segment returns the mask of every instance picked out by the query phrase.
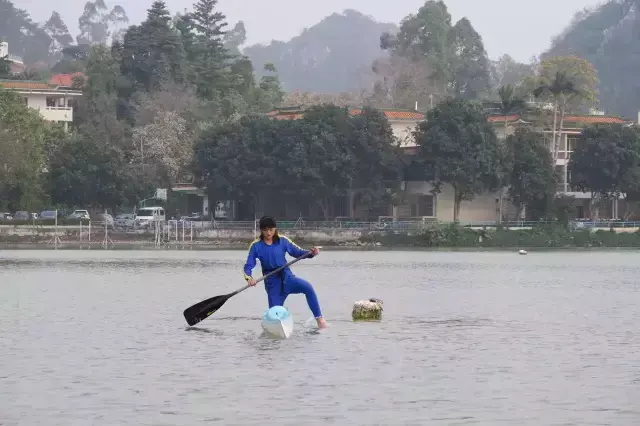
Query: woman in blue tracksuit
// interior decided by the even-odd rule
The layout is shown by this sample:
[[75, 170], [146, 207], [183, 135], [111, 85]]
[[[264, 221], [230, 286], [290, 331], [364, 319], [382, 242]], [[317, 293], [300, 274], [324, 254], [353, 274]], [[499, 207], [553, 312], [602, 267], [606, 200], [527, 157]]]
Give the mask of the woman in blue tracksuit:
[[[265, 216], [260, 219], [259, 225], [261, 232], [261, 236], [250, 244], [247, 260], [244, 266], [244, 277], [251, 286], [255, 286], [256, 282], [251, 276], [251, 272], [256, 265], [256, 259], [260, 260], [263, 276], [287, 263], [286, 253], [297, 258], [308, 252], [302, 249], [285, 236], [279, 236], [276, 227], [276, 223], [273, 218]], [[288, 267], [265, 280], [265, 289], [267, 293], [269, 308], [273, 306], [283, 306], [288, 294], [304, 294], [310, 309], [316, 319], [319, 328], [327, 327], [320, 308], [317, 296], [314, 289], [310, 283], [303, 279], [295, 276]], [[310, 258], [319, 254], [319, 249], [315, 247], [311, 250]]]

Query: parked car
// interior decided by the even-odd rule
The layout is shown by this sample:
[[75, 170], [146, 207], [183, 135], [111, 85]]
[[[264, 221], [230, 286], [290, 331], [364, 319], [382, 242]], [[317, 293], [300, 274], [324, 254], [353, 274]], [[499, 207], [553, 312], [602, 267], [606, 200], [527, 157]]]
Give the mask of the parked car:
[[93, 225], [98, 226], [104, 226], [106, 220], [107, 227], [112, 228], [114, 225], [114, 220], [111, 214], [100, 213], [95, 216], [95, 218], [92, 222]]
[[86, 210], [76, 210], [68, 216], [67, 215], [67, 219], [72, 220], [90, 220], [90, 216], [88, 211]]
[[45, 210], [39, 213], [38, 220], [55, 220], [58, 213], [54, 210]]
[[149, 226], [152, 222], [156, 221], [165, 222], [166, 220], [164, 207], [157, 207], [148, 207], [142, 208], [137, 211], [135, 215], [135, 220], [138, 226]]
[[201, 213], [195, 212], [190, 215], [186, 215], [181, 217], [181, 221], [182, 220], [186, 222], [197, 221], [201, 221], [203, 220], [203, 216]]
[[18, 211], [13, 215], [13, 219], [19, 221], [28, 221], [32, 220], [32, 217], [30, 213], [26, 211]]
[[0, 220], [6, 221], [14, 219], [13, 218], [11, 214], [12, 213], [0, 213]]

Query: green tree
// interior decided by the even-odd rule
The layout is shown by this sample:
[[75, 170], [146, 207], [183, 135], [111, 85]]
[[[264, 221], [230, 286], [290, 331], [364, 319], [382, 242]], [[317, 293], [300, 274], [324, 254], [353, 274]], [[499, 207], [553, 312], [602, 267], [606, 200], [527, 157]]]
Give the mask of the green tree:
[[464, 18], [455, 24], [448, 33], [449, 78], [450, 94], [469, 100], [477, 99], [490, 92], [490, 63], [481, 37], [473, 27], [468, 19]]
[[527, 79], [525, 84], [534, 85], [533, 95], [543, 100], [551, 100], [554, 104], [553, 133], [552, 137], [553, 143], [553, 161], [557, 160], [562, 129], [565, 115], [568, 111], [595, 104], [597, 101], [599, 81], [595, 67], [589, 61], [573, 56], [566, 57], [553, 57], [542, 61], [536, 75]]
[[184, 49], [186, 62], [190, 65], [187, 71], [187, 76], [189, 81], [191, 82], [195, 81], [194, 69], [191, 69], [191, 64], [195, 63], [197, 57], [197, 53], [194, 47], [196, 42], [196, 35], [194, 31], [194, 21], [191, 13], [186, 13], [182, 14], [178, 14], [173, 21], [173, 25], [178, 33], [179, 35]]
[[118, 33], [113, 29], [119, 24], [125, 24], [129, 22], [124, 9], [118, 5], [109, 10], [104, 0], [96, 0], [86, 2], [82, 15], [78, 18], [78, 26], [81, 32], [76, 38], [78, 46], [86, 44], [93, 45], [106, 45], [110, 40], [118, 38]]
[[11, 74], [11, 68], [12, 62], [8, 59], [8, 55], [4, 57], [0, 57], [0, 79], [3, 79], [10, 78]]
[[243, 21], [239, 21], [234, 27], [233, 29], [225, 33], [223, 37], [223, 43], [226, 50], [231, 54], [235, 56], [241, 56], [240, 48], [246, 41], [246, 29]]
[[420, 159], [429, 174], [434, 193], [441, 193], [443, 184], [452, 185], [454, 193], [454, 221], [459, 221], [460, 206], [463, 201], [470, 201], [478, 194], [500, 188], [504, 182], [505, 173], [504, 166], [506, 157], [503, 147], [498, 141], [496, 134], [485, 113], [479, 105], [460, 99], [447, 99], [429, 111], [425, 120], [417, 125], [413, 135], [419, 147]]
[[366, 106], [359, 115], [350, 118], [352, 129], [350, 140], [351, 154], [355, 160], [356, 164], [353, 170], [354, 174], [355, 201], [366, 208], [367, 218], [383, 215], [387, 215], [388, 206], [392, 203], [396, 191], [399, 187], [402, 174], [402, 152], [394, 135], [390, 124], [383, 112]]
[[504, 137], [508, 137], [508, 115], [522, 112], [526, 107], [526, 102], [515, 86], [508, 84], [507, 85], [499, 87], [497, 91], [498, 99], [496, 102], [490, 102], [489, 105], [499, 112], [504, 118]]
[[523, 209], [527, 207], [541, 215], [548, 211], [555, 196], [557, 181], [550, 152], [543, 142], [539, 133], [526, 128], [519, 128], [513, 135], [509, 135], [506, 142], [511, 160], [508, 180], [509, 184], [508, 192], [511, 200], [517, 207], [517, 217], [519, 218]]
[[274, 209], [285, 204], [316, 205], [325, 219], [330, 218], [337, 199], [354, 195], [355, 201], [359, 201], [371, 216], [386, 206], [399, 182], [399, 153], [389, 123], [380, 111], [365, 108], [359, 116], [351, 117], [347, 109], [330, 105], [311, 107], [300, 120], [274, 120], [261, 116], [245, 116], [236, 121], [213, 127], [200, 138], [196, 146], [196, 174], [209, 189], [212, 200], [235, 199], [249, 205], [252, 212], [263, 212], [266, 207]]
[[432, 81], [437, 82], [442, 91], [449, 95], [470, 100], [477, 98], [490, 90], [490, 63], [481, 38], [465, 17], [452, 26], [452, 20], [444, 1], [429, 0], [414, 14], [409, 15], [403, 20], [396, 36], [385, 33], [381, 36], [381, 48], [390, 50], [392, 54], [405, 58], [420, 65], [429, 75]]
[[329, 219], [332, 199], [337, 196], [341, 197], [348, 196], [355, 183], [355, 169], [358, 163], [351, 150], [351, 141], [352, 127], [347, 108], [328, 105], [314, 106], [305, 111], [302, 121], [304, 127], [301, 129], [306, 139], [307, 157], [306, 172], [303, 179], [307, 184], [306, 192], [316, 203], [321, 210], [324, 218]]
[[195, 146], [195, 174], [207, 189], [212, 200], [235, 200], [250, 204], [252, 212], [259, 209], [265, 198], [271, 196], [278, 190], [286, 190], [283, 186], [282, 174], [278, 167], [281, 160], [275, 155], [275, 149], [278, 145], [276, 127], [278, 123], [266, 117], [245, 116], [234, 122], [228, 122], [212, 127], [201, 135]]
[[138, 26], [132, 26], [126, 31], [121, 51], [121, 73], [129, 79], [134, 90], [148, 92], [160, 89], [162, 85], [171, 82], [184, 82], [184, 52], [180, 37], [171, 26], [171, 18], [164, 1], [155, 1], [148, 11], [146, 20]]
[[0, 199], [6, 200], [6, 208], [13, 210], [25, 209], [31, 211], [43, 208], [46, 201], [43, 184], [44, 180], [43, 171], [45, 167], [45, 146], [48, 140], [50, 124], [44, 121], [38, 112], [27, 107], [20, 96], [11, 91], [0, 89]]
[[87, 81], [80, 101], [77, 133], [53, 153], [49, 169], [50, 192], [54, 202], [71, 206], [85, 206], [115, 209], [121, 205], [135, 202], [151, 189], [143, 179], [137, 165], [132, 162], [133, 152], [128, 125], [117, 118], [118, 96], [122, 78], [119, 73], [119, 61], [106, 46], [98, 45], [93, 47], [87, 63]]
[[199, 96], [208, 100], [214, 100], [227, 89], [227, 62], [229, 58], [228, 52], [224, 45], [224, 36], [227, 32], [223, 29], [227, 26], [226, 16], [216, 9], [218, 0], [199, 0], [194, 5], [194, 11], [191, 15], [188, 24], [194, 33], [193, 44], [189, 47], [195, 79], [194, 84], [196, 85]]
[[51, 42], [49, 49], [51, 56], [51, 60], [50, 64], [52, 65], [60, 59], [62, 55], [62, 50], [67, 47], [71, 46], [74, 40], [69, 31], [61, 16], [58, 12], [53, 11], [50, 17], [44, 25], [43, 28], [46, 33], [51, 36]]
[[61, 51], [61, 59], [50, 69], [54, 73], [63, 73], [63, 74], [79, 72], [84, 72], [86, 67], [88, 57], [91, 51], [91, 45], [87, 44], [74, 46], [74, 45], [65, 47]]
[[261, 77], [258, 89], [255, 93], [253, 97], [256, 112], [268, 112], [281, 105], [284, 99], [285, 92], [284, 94], [275, 66], [271, 63], [267, 63], [264, 67], [265, 74]]
[[395, 37], [385, 32], [381, 37], [381, 48], [390, 50], [397, 55], [417, 61], [426, 61], [429, 67], [433, 69], [433, 75], [437, 80], [446, 81], [450, 78], [449, 49], [449, 32], [451, 28], [452, 19], [444, 2], [429, 0], [416, 13], [409, 15], [403, 19], [398, 33]]

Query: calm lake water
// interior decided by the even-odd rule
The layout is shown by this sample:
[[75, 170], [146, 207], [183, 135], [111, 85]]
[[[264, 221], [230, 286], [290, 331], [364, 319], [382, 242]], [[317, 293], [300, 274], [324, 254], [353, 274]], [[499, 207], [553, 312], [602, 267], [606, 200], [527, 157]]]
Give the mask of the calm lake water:
[[[189, 329], [181, 312], [195, 302], [242, 287], [243, 251], [0, 251], [0, 425], [194, 425], [198, 424], [359, 425], [640, 425], [640, 252], [546, 252], [520, 256], [514, 252], [471, 253], [431, 252], [325, 252], [315, 259], [302, 261], [293, 266], [294, 272], [310, 280], [317, 289], [330, 328], [319, 333], [304, 326], [312, 316], [302, 295], [291, 296], [287, 302], [297, 322], [293, 337], [283, 342], [263, 337], [259, 320], [267, 305], [262, 284], [231, 298], [217, 314]], [[386, 303], [381, 323], [352, 323], [350, 313], [354, 300], [378, 297]]]

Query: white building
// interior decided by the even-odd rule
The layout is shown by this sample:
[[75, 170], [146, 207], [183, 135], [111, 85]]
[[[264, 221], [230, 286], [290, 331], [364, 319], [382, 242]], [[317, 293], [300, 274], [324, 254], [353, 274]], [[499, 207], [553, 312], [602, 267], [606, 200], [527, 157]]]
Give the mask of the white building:
[[14, 74], [18, 74], [25, 70], [25, 66], [22, 58], [9, 53], [9, 46], [7, 42], [0, 42], [0, 58], [7, 58], [11, 63], [11, 72]]
[[[562, 129], [557, 129], [556, 136], [559, 140], [558, 154], [555, 166], [557, 174], [562, 178], [557, 189], [557, 194], [575, 198], [576, 216], [580, 219], [587, 218], [591, 219], [602, 218], [609, 218], [616, 219], [620, 217], [619, 210], [619, 200], [612, 200], [611, 205], [604, 210], [590, 204], [592, 196], [591, 192], [583, 192], [571, 187], [570, 182], [571, 178], [568, 168], [570, 158], [578, 143], [582, 130], [586, 126], [601, 124], [615, 124], [628, 125], [633, 123], [633, 121], [614, 116], [607, 116], [601, 111], [592, 109], [589, 115], [568, 115], [564, 117]], [[498, 136], [502, 138], [514, 132], [519, 126], [531, 124], [518, 114], [514, 114], [507, 116], [493, 116], [488, 119], [496, 126]], [[549, 150], [553, 152], [553, 128], [546, 128], [541, 135]], [[640, 113], [638, 119], [640, 120]]]
[[52, 83], [32, 81], [16, 80], [0, 80], [0, 87], [5, 89], [14, 91], [21, 95], [24, 101], [27, 106], [40, 112], [44, 119], [53, 122], [64, 123], [66, 128], [69, 123], [73, 121], [73, 106], [74, 100], [82, 96], [82, 91], [73, 88], [69, 86], [63, 86]]

